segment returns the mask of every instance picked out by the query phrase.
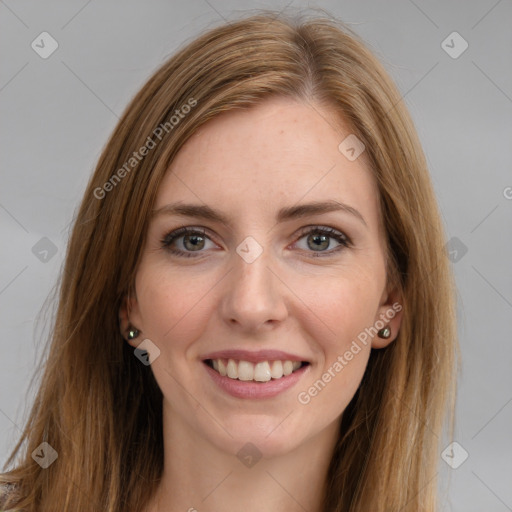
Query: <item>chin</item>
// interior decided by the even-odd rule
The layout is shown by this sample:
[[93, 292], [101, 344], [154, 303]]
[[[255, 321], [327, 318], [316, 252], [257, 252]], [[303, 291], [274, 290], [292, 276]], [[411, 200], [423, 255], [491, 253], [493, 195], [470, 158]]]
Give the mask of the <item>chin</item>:
[[305, 436], [290, 424], [285, 426], [287, 413], [280, 416], [245, 414], [240, 414], [223, 423], [223, 427], [227, 430], [220, 429], [220, 435], [211, 436], [211, 433], [207, 435], [212, 443], [225, 452], [239, 457], [247, 451], [250, 455], [253, 449], [260, 457], [271, 458], [285, 455], [298, 447]]

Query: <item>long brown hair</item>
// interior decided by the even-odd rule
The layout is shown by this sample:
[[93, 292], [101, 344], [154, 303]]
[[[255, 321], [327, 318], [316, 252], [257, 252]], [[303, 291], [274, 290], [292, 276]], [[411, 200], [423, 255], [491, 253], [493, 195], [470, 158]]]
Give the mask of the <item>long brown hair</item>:
[[[271, 96], [283, 96], [327, 106], [343, 118], [366, 147], [366, 156], [378, 186], [390, 262], [390, 277], [401, 290], [404, 308], [399, 337], [385, 349], [373, 350], [361, 385], [343, 415], [338, 439], [329, 468], [323, 507], [324, 512], [434, 511], [436, 507], [436, 470], [439, 458], [439, 443], [445, 418], [452, 420], [458, 349], [456, 335], [453, 280], [444, 249], [444, 235], [423, 152], [411, 120], [398, 91], [380, 63], [348, 27], [327, 17], [292, 17], [264, 11], [210, 30], [188, 44], [160, 67], [129, 104], [104, 149], [86, 191], [74, 224], [61, 277], [58, 306], [38, 393], [22, 436], [4, 467], [15, 466], [0, 476], [0, 482], [14, 486], [3, 507], [35, 511], [93, 511], [122, 512], [141, 510], [156, 489], [163, 467], [162, 394], [150, 370], [139, 362], [120, 333], [118, 314], [122, 299], [132, 290], [138, 263], [144, 245], [148, 221], [159, 185], [180, 147], [202, 124], [226, 111], [249, 108]], [[58, 460], [45, 470], [35, 463], [30, 454], [45, 440], [58, 452]]]

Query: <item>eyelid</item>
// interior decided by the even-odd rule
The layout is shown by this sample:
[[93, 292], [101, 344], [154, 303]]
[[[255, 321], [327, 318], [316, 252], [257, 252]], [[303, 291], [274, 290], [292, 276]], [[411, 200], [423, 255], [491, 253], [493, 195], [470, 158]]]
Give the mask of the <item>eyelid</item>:
[[[338, 252], [341, 248], [345, 248], [353, 246], [351, 239], [342, 231], [327, 225], [322, 225], [315, 224], [302, 227], [294, 237], [295, 239], [291, 245], [295, 244], [305, 236], [316, 232], [324, 234], [338, 242], [341, 245], [327, 251], [305, 251], [315, 257], [331, 255]], [[203, 227], [187, 226], [182, 226], [171, 231], [165, 234], [161, 240], [161, 247], [178, 256], [191, 257], [198, 257], [206, 251], [184, 251], [171, 248], [171, 244], [176, 240], [187, 235], [199, 234], [210, 240], [211, 242], [216, 243], [208, 229]]]
[[320, 225], [311, 225], [301, 228], [298, 235], [292, 245], [296, 244], [305, 236], [316, 233], [327, 236], [330, 238], [335, 240], [339, 245], [332, 249], [324, 251], [301, 251], [307, 253], [308, 257], [325, 257], [327, 258], [339, 253], [344, 249], [353, 247], [353, 244], [349, 236], [342, 231], [327, 225]]
[[305, 226], [299, 230], [299, 236], [301, 237], [312, 232], [318, 231], [319, 232], [325, 232], [332, 235], [332, 236], [336, 235], [344, 239], [348, 243], [352, 244], [350, 237], [344, 232], [338, 229], [328, 225], [316, 224]]
[[188, 235], [199, 234], [210, 240], [215, 243], [214, 237], [208, 229], [209, 228], [190, 226], [184, 226], [172, 230], [168, 232], [162, 237], [161, 242], [164, 247], [169, 245], [175, 240], [184, 236]]

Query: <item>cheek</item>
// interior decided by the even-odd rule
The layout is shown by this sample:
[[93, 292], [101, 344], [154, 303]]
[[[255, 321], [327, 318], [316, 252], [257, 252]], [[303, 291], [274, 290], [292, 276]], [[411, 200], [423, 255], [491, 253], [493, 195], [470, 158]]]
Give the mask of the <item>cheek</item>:
[[303, 283], [304, 302], [309, 307], [303, 307], [303, 324], [307, 321], [309, 333], [316, 343], [318, 364], [312, 370], [311, 376], [305, 387], [299, 390], [298, 402], [315, 411], [315, 417], [321, 417], [325, 424], [336, 419], [341, 414], [353, 397], [364, 374], [371, 350], [369, 339], [364, 340], [365, 330], [372, 326], [379, 303], [378, 279], [362, 269], [342, 275], [338, 274], [329, 279], [322, 279], [320, 292], [318, 286], [313, 289]]
[[[209, 307], [208, 292], [212, 290], [216, 283], [216, 279], [209, 279], [207, 273], [195, 276], [163, 269], [156, 268], [140, 272], [137, 281], [137, 293], [139, 309], [142, 322], [145, 328], [145, 335], [164, 348], [170, 346], [174, 347], [198, 336], [207, 321], [211, 311]], [[168, 343], [171, 339], [173, 341], [172, 345]]]
[[314, 314], [304, 312], [303, 319], [308, 318], [308, 330], [316, 345], [317, 364], [312, 367], [311, 376], [298, 393], [297, 398], [298, 402], [312, 412], [311, 418], [322, 418], [322, 423], [326, 425], [340, 416], [355, 394], [364, 374], [371, 350], [370, 342], [361, 342], [359, 336], [372, 324], [378, 302], [376, 289], [367, 284], [348, 279], [344, 280], [338, 277], [325, 286], [323, 293], [311, 294], [309, 303]]
[[313, 338], [324, 353], [326, 358], [332, 358], [334, 353], [338, 354], [345, 351], [353, 339], [357, 338], [358, 334], [373, 323], [379, 302], [379, 291], [374, 280], [365, 277], [364, 272], [355, 272], [348, 275], [341, 275], [325, 276], [320, 280], [301, 280], [301, 303], [302, 311], [301, 318], [309, 324], [309, 329]]

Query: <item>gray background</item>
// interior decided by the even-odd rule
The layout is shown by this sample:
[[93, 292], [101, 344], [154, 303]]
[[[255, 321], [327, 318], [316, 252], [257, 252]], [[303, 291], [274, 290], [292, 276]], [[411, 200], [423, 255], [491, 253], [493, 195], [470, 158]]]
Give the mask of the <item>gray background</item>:
[[[441, 480], [445, 489], [441, 510], [467, 512], [512, 511], [512, 321], [512, 172], [512, 4], [510, 0], [452, 1], [395, 0], [390, 2], [337, 0], [317, 2], [291, 2], [289, 10], [319, 6], [351, 25], [375, 51], [395, 79], [412, 114], [425, 149], [450, 242], [460, 298], [459, 313], [463, 370], [460, 375], [455, 438], [470, 456], [455, 470], [440, 459]], [[55, 283], [65, 253], [69, 224], [102, 148], [126, 104], [154, 70], [186, 40], [236, 14], [263, 7], [282, 9], [287, 3], [213, 0], [190, 0], [182, 4], [163, 1], [24, 1], [0, 0], [0, 86], [2, 175], [0, 193], [0, 226], [2, 231], [0, 278], [0, 348], [0, 465], [17, 437], [32, 393], [29, 386], [46, 329], [44, 319], [36, 323], [39, 311]], [[43, 30], [49, 32], [60, 46], [48, 59], [42, 59], [30, 46]], [[470, 46], [455, 59], [442, 48], [442, 42], [456, 30]], [[447, 40], [453, 52], [462, 48], [460, 40]]]

